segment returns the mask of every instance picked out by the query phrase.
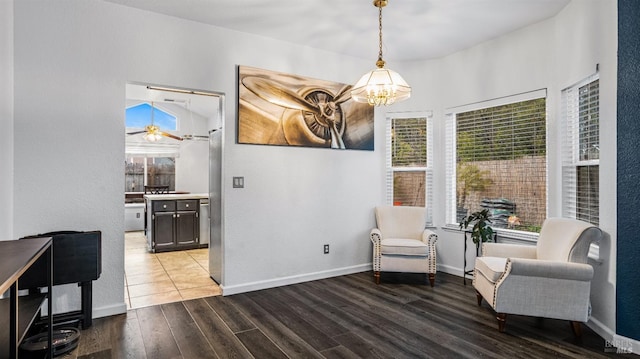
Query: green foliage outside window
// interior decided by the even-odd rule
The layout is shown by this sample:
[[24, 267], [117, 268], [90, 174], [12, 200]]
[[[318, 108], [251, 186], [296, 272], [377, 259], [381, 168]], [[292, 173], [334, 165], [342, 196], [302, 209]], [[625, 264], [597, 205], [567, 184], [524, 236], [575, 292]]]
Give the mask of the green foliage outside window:
[[508, 160], [526, 156], [544, 156], [546, 152], [546, 119], [545, 112], [546, 100], [542, 98], [524, 102], [483, 109], [457, 114], [457, 163], [466, 162], [500, 160]]
[[410, 119], [402, 119], [394, 120], [392, 126], [392, 137], [391, 141], [392, 151], [392, 167], [425, 167], [427, 159], [427, 137], [426, 118], [412, 118]]

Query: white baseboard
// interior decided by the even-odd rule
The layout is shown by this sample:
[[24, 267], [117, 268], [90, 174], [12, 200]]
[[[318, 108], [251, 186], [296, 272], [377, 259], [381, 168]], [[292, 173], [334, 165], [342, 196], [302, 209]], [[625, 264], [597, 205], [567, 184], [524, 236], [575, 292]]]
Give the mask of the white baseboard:
[[106, 306], [101, 307], [93, 308], [92, 315], [93, 318], [98, 318], [110, 316], [120, 314], [126, 313], [127, 309], [126, 303], [122, 302], [122, 303]]
[[640, 341], [624, 337], [616, 334], [613, 338], [611, 344], [617, 348], [616, 354], [626, 353], [640, 354]]
[[372, 263], [333, 269], [329, 270], [284, 277], [235, 285], [229, 286], [221, 286], [223, 296], [237, 294], [276, 287], [333, 277], [367, 271], [371, 270]]
[[590, 328], [605, 340], [605, 348], [603, 348], [603, 352], [608, 353], [614, 353], [618, 354], [629, 353], [640, 354], [640, 341], [624, 337], [615, 333], [615, 331], [609, 328], [595, 318], [591, 317], [586, 325]]
[[450, 265], [437, 264], [437, 271], [446, 273], [454, 275], [461, 277], [463, 276], [463, 272], [461, 268], [457, 267], [449, 266]]
[[586, 325], [604, 339], [610, 341], [612, 341], [615, 335], [616, 335], [614, 331], [595, 318], [591, 316], [586, 324]]

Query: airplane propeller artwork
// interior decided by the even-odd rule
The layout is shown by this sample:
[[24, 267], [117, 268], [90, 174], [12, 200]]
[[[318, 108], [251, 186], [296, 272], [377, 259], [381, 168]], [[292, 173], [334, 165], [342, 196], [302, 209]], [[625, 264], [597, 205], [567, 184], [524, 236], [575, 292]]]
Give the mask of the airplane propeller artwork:
[[350, 85], [344, 86], [335, 96], [325, 90], [315, 90], [301, 96], [275, 81], [256, 76], [247, 76], [242, 81], [244, 86], [259, 97], [273, 104], [289, 109], [302, 111], [302, 116], [310, 131], [319, 137], [329, 141], [331, 148], [346, 149], [342, 137], [344, 130], [344, 122], [343, 113], [340, 104], [350, 99]]

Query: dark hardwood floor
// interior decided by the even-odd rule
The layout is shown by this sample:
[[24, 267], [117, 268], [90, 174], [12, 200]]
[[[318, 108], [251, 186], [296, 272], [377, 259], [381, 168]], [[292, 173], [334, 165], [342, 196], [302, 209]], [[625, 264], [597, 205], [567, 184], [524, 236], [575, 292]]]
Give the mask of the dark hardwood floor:
[[508, 317], [506, 333], [499, 333], [493, 311], [485, 302], [478, 308], [474, 291], [471, 285], [464, 286], [460, 277], [438, 273], [434, 289], [424, 284], [424, 277], [412, 275], [383, 275], [383, 284], [375, 285], [371, 272], [367, 272], [225, 297], [211, 297], [131, 310], [126, 314], [94, 320], [93, 327], [83, 331], [78, 348], [66, 357], [91, 358], [359, 358], [591, 358], [618, 357], [640, 358], [636, 355], [611, 353], [605, 350], [605, 341], [584, 325], [582, 342], [575, 340], [569, 322], [518, 316]]

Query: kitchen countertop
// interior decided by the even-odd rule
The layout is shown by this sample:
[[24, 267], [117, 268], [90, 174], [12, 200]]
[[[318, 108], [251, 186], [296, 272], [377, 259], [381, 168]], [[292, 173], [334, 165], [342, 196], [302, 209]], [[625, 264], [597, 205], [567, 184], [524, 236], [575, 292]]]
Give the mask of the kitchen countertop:
[[144, 202], [138, 202], [134, 203], [125, 203], [125, 208], [135, 208], [144, 207]]
[[151, 201], [158, 200], [169, 200], [192, 199], [209, 199], [209, 193], [191, 193], [189, 194], [144, 194], [144, 198]]

